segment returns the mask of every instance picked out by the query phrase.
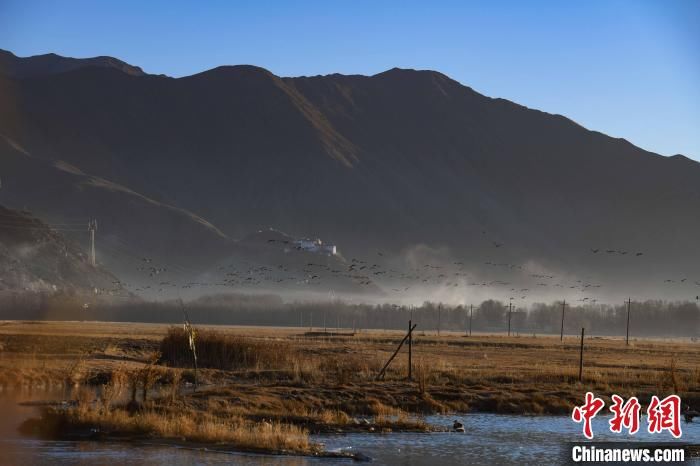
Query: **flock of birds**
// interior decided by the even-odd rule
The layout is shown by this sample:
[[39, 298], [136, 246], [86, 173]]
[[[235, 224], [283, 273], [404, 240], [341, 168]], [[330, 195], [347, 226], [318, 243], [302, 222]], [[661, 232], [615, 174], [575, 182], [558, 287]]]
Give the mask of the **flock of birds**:
[[[629, 251], [622, 250], [609, 249], [605, 250], [606, 255], [607, 254], [614, 254], [627, 255]], [[595, 254], [599, 253], [602, 250], [599, 248], [594, 248], [596, 249], [591, 249], [591, 252]], [[634, 255], [637, 257], [645, 255], [641, 252], [636, 252]]]
[[[100, 291], [114, 293], [125, 290], [135, 293], [166, 294], [175, 290], [197, 289], [204, 293], [220, 290], [226, 288], [239, 290], [256, 289], [269, 291], [282, 290], [310, 290], [320, 292], [336, 291], [345, 293], [360, 292], [373, 293], [400, 299], [412, 291], [421, 294], [428, 289], [434, 292], [442, 290], [457, 291], [470, 287], [490, 290], [495, 295], [509, 295], [511, 301], [525, 301], [530, 297], [543, 295], [546, 291], [553, 295], [575, 294], [580, 304], [596, 304], [600, 300], [595, 296], [604, 285], [596, 281], [583, 278], [575, 279], [544, 272], [534, 266], [507, 262], [485, 261], [478, 264], [455, 261], [444, 263], [429, 262], [410, 266], [397, 266], [398, 261], [388, 259], [389, 255], [382, 251], [376, 251], [369, 257], [352, 257], [345, 259], [341, 256], [306, 252], [292, 240], [268, 239], [265, 248], [278, 248], [281, 243], [279, 264], [262, 264], [250, 259], [238, 259], [208, 272], [182, 273], [182, 267], [156, 263], [155, 258], [139, 257], [135, 270], [141, 277], [137, 285], [115, 280], [113, 289]], [[638, 257], [644, 256], [644, 252], [615, 249], [590, 248], [591, 253]], [[667, 279], [663, 283], [693, 283], [700, 288], [700, 281], [689, 281], [685, 278]], [[179, 277], [190, 275], [201, 277], [194, 281], [182, 281]], [[504, 242], [494, 241], [490, 244], [496, 249], [504, 248]]]
[[[204, 291], [220, 287], [225, 287], [237, 289], [254, 287], [271, 288], [286, 286], [335, 290], [343, 283], [361, 287], [381, 286], [386, 291], [401, 294], [420, 287], [443, 287], [453, 289], [463, 287], [491, 288], [509, 292], [511, 302], [516, 299], [525, 300], [532, 294], [546, 288], [571, 291], [589, 295], [581, 297], [577, 300], [584, 304], [595, 304], [598, 300], [593, 294], [604, 286], [594, 281], [561, 277], [534, 269], [530, 265], [505, 262], [485, 261], [477, 265], [458, 261], [447, 263], [426, 263], [402, 269], [394, 265], [385, 252], [377, 250], [371, 258], [352, 257], [346, 260], [339, 256], [330, 256], [300, 251], [295, 251], [294, 258], [275, 265], [264, 265], [251, 261], [239, 260], [234, 263], [221, 265], [204, 280], [180, 282], [173, 278], [165, 279], [172, 270], [177, 270], [180, 266], [168, 267], [149, 257], [140, 258], [134, 270], [152, 283], [134, 286], [129, 290], [136, 292], [152, 291], [161, 293], [176, 289], [186, 289], [197, 288]], [[630, 252], [625, 250], [592, 248], [590, 253], [637, 257], [645, 256], [642, 251]], [[480, 269], [483, 275], [506, 275], [502, 271], [510, 271], [511, 278], [487, 279], [477, 280], [472, 268]], [[685, 421], [692, 422], [700, 413], [685, 405], [682, 411]], [[686, 277], [677, 279], [665, 279], [664, 283], [693, 284], [700, 287], [700, 281], [689, 281]], [[465, 424], [455, 419], [452, 426], [452, 432], [465, 432]], [[276, 243], [282, 243], [285, 249], [289, 249], [289, 241], [269, 240], [267, 245], [274, 248]], [[130, 284], [115, 280], [115, 290], [129, 289]], [[504, 243], [493, 241], [493, 247], [500, 250]]]

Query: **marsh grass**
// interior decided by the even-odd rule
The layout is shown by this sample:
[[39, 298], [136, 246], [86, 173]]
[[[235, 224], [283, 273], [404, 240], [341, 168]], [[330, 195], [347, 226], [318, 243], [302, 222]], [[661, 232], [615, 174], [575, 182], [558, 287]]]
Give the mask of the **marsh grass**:
[[111, 373], [110, 381], [102, 386], [100, 398], [103, 409], [108, 411], [117, 400], [119, 400], [128, 382], [128, 375], [122, 364]]
[[[262, 340], [225, 334], [209, 330], [203, 330], [198, 332], [196, 343], [198, 362], [199, 367], [226, 370], [255, 369], [264, 369], [288, 367], [293, 359], [293, 349], [288, 342], [280, 340]], [[160, 343], [161, 362], [174, 367], [192, 367], [193, 363], [187, 335], [183, 329], [172, 327]]]
[[117, 435], [132, 435], [144, 438], [150, 437], [181, 440], [191, 442], [225, 444], [244, 450], [284, 451], [298, 453], [310, 453], [318, 447], [309, 442], [308, 432], [298, 427], [286, 424], [265, 422], [251, 423], [238, 416], [219, 417], [211, 414], [198, 412], [161, 412], [154, 410], [148, 410], [138, 413], [131, 413], [124, 409], [97, 410], [79, 403], [78, 407], [65, 410], [54, 410], [51, 415], [60, 417], [67, 427], [79, 427], [86, 426]]
[[157, 363], [161, 356], [159, 352], [154, 352], [150, 356], [148, 361], [140, 371], [138, 375], [138, 378], [141, 384], [142, 392], [142, 399], [144, 403], [148, 401], [148, 394], [150, 389], [152, 389], [155, 384], [160, 371], [155, 365]]
[[[141, 397], [144, 384], [156, 387], [134, 412], [150, 412], [155, 405], [168, 409], [178, 407], [253, 419], [273, 419], [305, 426], [343, 426], [347, 418], [384, 416], [391, 420], [404, 413], [437, 413], [468, 410], [494, 412], [540, 414], [566, 414], [588, 389], [603, 397], [615, 393], [644, 398], [654, 393], [660, 396], [676, 392], [693, 407], [700, 406], [700, 353], [694, 343], [636, 341], [627, 348], [622, 340], [587, 339], [582, 384], [578, 380], [578, 344], [575, 338], [524, 337], [478, 336], [467, 338], [460, 336], [414, 336], [413, 381], [407, 381], [407, 355], [404, 349], [393, 361], [383, 382], [374, 379], [401, 339], [401, 334], [364, 333], [351, 337], [310, 338], [291, 330], [247, 329], [202, 330], [198, 341], [199, 379], [208, 381], [194, 395], [185, 383], [192, 380], [192, 356], [182, 329], [162, 327], [149, 341], [109, 339], [112, 346], [96, 345], [98, 338], [86, 339], [82, 347], [101, 347], [112, 358], [85, 357], [73, 350], [56, 360], [41, 352], [29, 352], [21, 359], [5, 351], [0, 361], [0, 385], [5, 380], [29, 384], [55, 373], [72, 384], [101, 382], [104, 395], [103, 410], [118, 406], [120, 396], [110, 396], [111, 390], [128, 394], [131, 387], [133, 400]], [[110, 387], [108, 378], [95, 376], [95, 371], [114, 372], [123, 364], [123, 383]], [[31, 348], [19, 335], [10, 341], [16, 348]], [[46, 343], [50, 349], [66, 346], [55, 336]], [[150, 358], [155, 349], [163, 352], [156, 364]]]
[[432, 428], [422, 419], [410, 416], [404, 412], [400, 412], [394, 415], [380, 415], [375, 417], [374, 424], [381, 429], [388, 430], [399, 430], [422, 431], [428, 432]]

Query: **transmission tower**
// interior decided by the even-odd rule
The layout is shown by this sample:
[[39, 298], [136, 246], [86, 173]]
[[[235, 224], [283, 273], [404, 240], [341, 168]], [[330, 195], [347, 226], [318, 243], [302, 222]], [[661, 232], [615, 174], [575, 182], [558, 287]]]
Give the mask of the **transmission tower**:
[[96, 266], [96, 262], [95, 239], [95, 233], [97, 229], [97, 219], [91, 219], [88, 224], [88, 230], [90, 233], [90, 261], [93, 267]]

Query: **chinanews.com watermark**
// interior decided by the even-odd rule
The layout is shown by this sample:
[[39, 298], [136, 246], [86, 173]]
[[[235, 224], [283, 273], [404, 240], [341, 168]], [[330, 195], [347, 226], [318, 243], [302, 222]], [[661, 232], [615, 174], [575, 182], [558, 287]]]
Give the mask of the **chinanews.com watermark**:
[[568, 464], [589, 464], [642, 463], [681, 464], [693, 459], [698, 460], [700, 451], [696, 446], [673, 443], [629, 442], [600, 442], [596, 443], [574, 443], [569, 445], [568, 451], [571, 455], [568, 459]]
[[[605, 401], [588, 391], [585, 396], [583, 405], [574, 407], [571, 417], [574, 422], [581, 424], [582, 432], [587, 441], [570, 443], [567, 450], [567, 464], [617, 464], [652, 463], [667, 464], [700, 463], [700, 445], [686, 444], [679, 442], [628, 441], [612, 442], [594, 442], [593, 419], [605, 408]], [[672, 394], [662, 399], [653, 395], [647, 404], [645, 428], [646, 432], [652, 436], [666, 432], [676, 439], [681, 439], [683, 434], [681, 420], [691, 423], [696, 412], [687, 407], [683, 407], [680, 397]], [[610, 432], [614, 434], [627, 434], [633, 437], [642, 429], [642, 407], [636, 396], [626, 400], [615, 394], [611, 396], [612, 403], [609, 408], [612, 415], [607, 424]]]

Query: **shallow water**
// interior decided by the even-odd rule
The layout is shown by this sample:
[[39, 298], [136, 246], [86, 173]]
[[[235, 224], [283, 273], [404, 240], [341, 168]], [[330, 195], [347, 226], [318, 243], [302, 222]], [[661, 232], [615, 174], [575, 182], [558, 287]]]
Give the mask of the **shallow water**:
[[[567, 442], [582, 440], [581, 426], [565, 416], [537, 417], [483, 414], [471, 414], [459, 417], [466, 427], [466, 433], [441, 433], [337, 434], [314, 435], [313, 440], [324, 443], [328, 450], [345, 450], [360, 452], [373, 458], [372, 464], [424, 465], [475, 464], [558, 464], [565, 460]], [[121, 443], [47, 441], [22, 437], [15, 431], [21, 420], [32, 414], [34, 409], [7, 402], [0, 404], [1, 423], [0, 464], [73, 465], [208, 465], [231, 464], [254, 465], [316, 465], [331, 462], [338, 464], [352, 464], [352, 461], [213, 452], [209, 451], [156, 445], [138, 446]], [[653, 436], [641, 431], [633, 437], [622, 434], [611, 434], [607, 428], [607, 418], [599, 417], [594, 420], [595, 441], [675, 441], [669, 434]], [[683, 423], [682, 443], [700, 443], [700, 422], [691, 424]], [[432, 416], [427, 418], [428, 422], [443, 426], [451, 426], [455, 416]], [[642, 418], [641, 430], [646, 428], [646, 419]]]
[[[470, 414], [458, 418], [465, 426], [466, 433], [447, 433], [367, 435], [321, 436], [328, 450], [337, 449], [352, 445], [352, 449], [368, 455], [381, 464], [419, 465], [468, 464], [555, 464], [563, 462], [568, 454], [567, 442], [584, 440], [580, 424], [576, 424], [567, 416], [521, 416], [486, 414]], [[665, 442], [676, 441], [669, 433], [651, 435], [641, 430], [646, 428], [646, 418], [642, 419], [639, 433], [634, 436], [610, 433], [607, 424], [609, 417], [598, 417], [594, 419], [594, 441], [644, 441]], [[683, 443], [700, 443], [700, 423], [682, 424], [683, 436], [679, 441]], [[432, 416], [427, 418], [430, 423], [450, 427], [455, 416]]]

